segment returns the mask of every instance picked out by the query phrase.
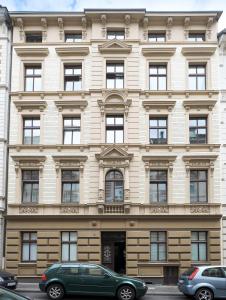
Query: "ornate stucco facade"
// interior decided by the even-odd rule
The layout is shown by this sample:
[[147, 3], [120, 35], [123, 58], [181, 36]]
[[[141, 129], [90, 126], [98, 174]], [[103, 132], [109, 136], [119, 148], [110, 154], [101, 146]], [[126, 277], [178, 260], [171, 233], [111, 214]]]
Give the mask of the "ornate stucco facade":
[[[220, 231], [221, 225], [220, 182], [220, 132], [219, 115], [217, 22], [220, 12], [196, 13], [154, 13], [141, 10], [86, 10], [81, 13], [11, 13], [14, 25], [12, 59], [11, 116], [10, 126], [6, 261], [7, 269], [21, 276], [40, 276], [49, 264], [62, 259], [62, 232], [76, 232], [76, 260], [105, 263], [114, 267], [119, 257], [125, 256], [124, 271], [129, 275], [149, 278], [153, 281], [170, 283], [182, 271], [193, 264], [202, 263], [219, 264], [221, 259]], [[79, 174], [79, 203], [62, 203], [62, 175], [65, 170], [76, 170]], [[106, 202], [106, 177], [110, 170], [118, 170], [123, 178], [123, 202]], [[191, 171], [204, 171], [207, 177], [206, 202], [190, 202]], [[150, 201], [150, 171], [166, 171], [164, 196], [166, 201], [154, 203]], [[38, 170], [38, 201], [34, 203], [23, 203], [24, 191], [23, 173], [27, 171]], [[123, 116], [123, 143], [106, 143], [107, 116]], [[206, 143], [190, 143], [189, 132], [189, 118], [200, 118], [207, 119]], [[167, 142], [159, 144], [150, 143], [150, 119], [167, 118]], [[81, 65], [81, 90], [65, 91], [64, 66]], [[80, 142], [76, 144], [64, 144], [64, 118], [80, 118]], [[123, 65], [124, 88], [106, 88], [107, 63]], [[189, 68], [198, 64], [205, 65], [205, 88], [201, 90], [189, 89]], [[166, 67], [166, 88], [153, 90], [149, 85], [149, 72], [152, 65]], [[25, 119], [39, 119], [40, 135], [38, 144], [24, 144]], [[41, 66], [40, 86], [38, 91], [26, 91], [26, 69], [30, 66]], [[36, 258], [29, 260], [23, 259], [24, 233], [35, 233]], [[198, 232], [205, 233], [206, 260], [194, 260], [191, 253], [201, 240], [193, 241], [192, 236]], [[152, 251], [159, 242], [165, 247], [165, 259], [153, 259]], [[29, 43], [25, 40], [27, 32], [41, 32], [42, 43]], [[65, 43], [66, 32], [81, 32], [81, 41]], [[165, 41], [152, 42], [148, 37], [150, 32], [165, 32]], [[124, 32], [124, 39], [107, 39], [108, 30]], [[192, 33], [204, 32], [205, 41], [190, 41], [188, 35]], [[164, 241], [152, 242], [151, 236], [153, 232], [165, 232]]]
[[5, 210], [6, 190], [7, 149], [8, 133], [8, 120], [9, 100], [10, 78], [10, 71], [11, 49], [11, 23], [7, 8], [0, 5], [0, 269], [2, 266], [3, 261], [2, 259], [3, 255], [4, 239], [4, 220], [3, 215]]

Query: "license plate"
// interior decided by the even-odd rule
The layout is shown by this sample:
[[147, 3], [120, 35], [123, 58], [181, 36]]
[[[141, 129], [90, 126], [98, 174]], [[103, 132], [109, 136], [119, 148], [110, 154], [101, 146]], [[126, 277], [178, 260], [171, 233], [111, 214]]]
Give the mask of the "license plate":
[[8, 283], [7, 286], [15, 286], [17, 284], [14, 282], [10, 283]]

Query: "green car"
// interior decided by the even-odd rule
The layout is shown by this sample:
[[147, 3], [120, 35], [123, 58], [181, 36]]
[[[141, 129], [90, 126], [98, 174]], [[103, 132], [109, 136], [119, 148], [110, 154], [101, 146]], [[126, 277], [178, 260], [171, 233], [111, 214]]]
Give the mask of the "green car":
[[144, 296], [148, 288], [146, 284], [141, 280], [118, 274], [104, 266], [94, 264], [82, 263], [60, 263], [58, 264], [54, 264], [49, 268], [46, 271], [42, 276], [41, 282], [39, 283], [39, 287], [42, 292], [46, 292], [50, 299], [58, 300], [63, 298], [66, 294], [74, 295], [113, 296], [117, 296], [119, 300], [132, 300]]

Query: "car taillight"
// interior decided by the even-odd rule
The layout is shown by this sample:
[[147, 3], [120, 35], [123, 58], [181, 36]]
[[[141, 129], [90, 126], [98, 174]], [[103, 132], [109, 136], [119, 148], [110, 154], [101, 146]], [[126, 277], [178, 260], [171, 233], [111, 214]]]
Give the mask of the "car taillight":
[[200, 268], [195, 268], [193, 272], [192, 272], [188, 278], [188, 280], [193, 280], [197, 273], [198, 273], [199, 269]]
[[41, 279], [43, 281], [47, 281], [47, 278], [45, 274], [42, 274]]

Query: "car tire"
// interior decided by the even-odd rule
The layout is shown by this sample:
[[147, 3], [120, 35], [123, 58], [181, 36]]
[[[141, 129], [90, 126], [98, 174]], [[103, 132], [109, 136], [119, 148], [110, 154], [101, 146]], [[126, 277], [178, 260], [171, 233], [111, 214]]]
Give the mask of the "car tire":
[[117, 298], [120, 300], [134, 300], [136, 295], [135, 296], [135, 292], [134, 288], [128, 285], [124, 285], [120, 287], [117, 292]]
[[58, 300], [63, 299], [64, 295], [65, 294], [64, 289], [62, 285], [57, 283], [53, 283], [49, 285], [47, 289], [47, 297], [48, 295], [49, 299], [54, 300]]
[[214, 295], [212, 291], [208, 288], [203, 287], [203, 288], [198, 289], [195, 294], [195, 299], [198, 300], [212, 300], [214, 299]]

